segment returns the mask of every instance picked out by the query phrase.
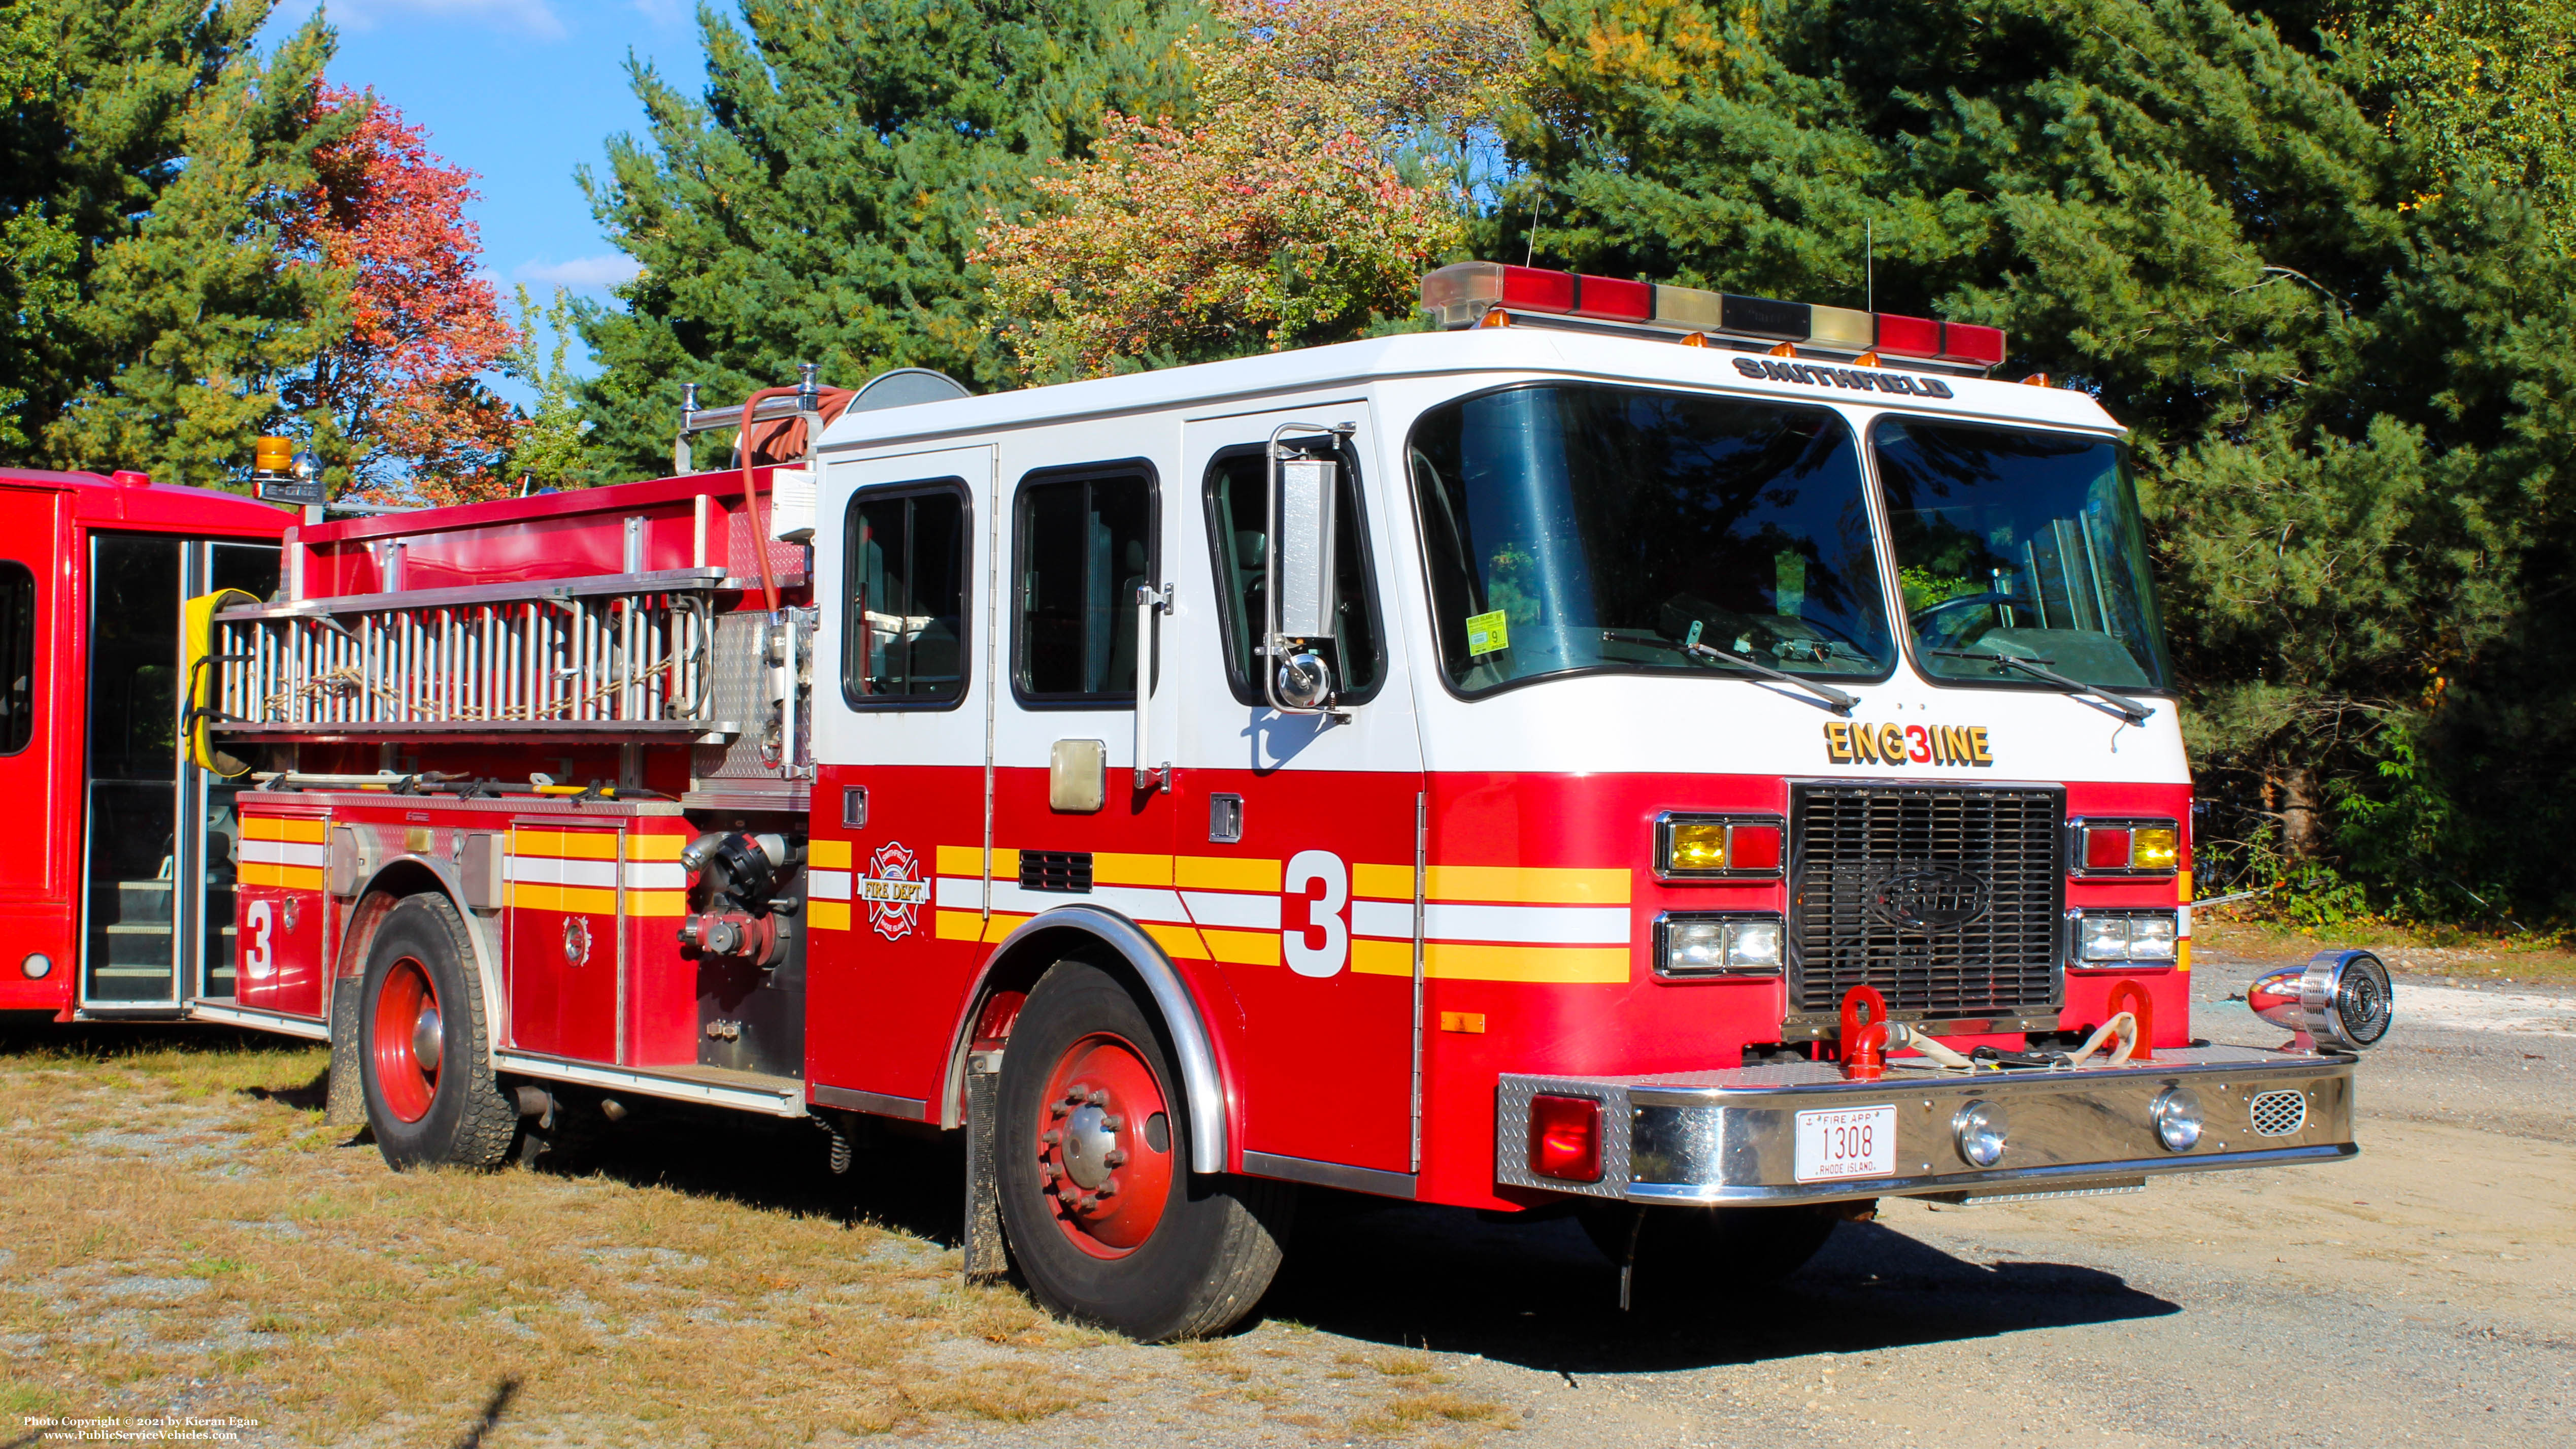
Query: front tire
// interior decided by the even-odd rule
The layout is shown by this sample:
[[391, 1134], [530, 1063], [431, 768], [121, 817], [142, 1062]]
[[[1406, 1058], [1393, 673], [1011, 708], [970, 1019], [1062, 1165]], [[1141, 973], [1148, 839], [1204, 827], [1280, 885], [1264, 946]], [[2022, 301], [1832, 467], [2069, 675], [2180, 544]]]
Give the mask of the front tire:
[[1013, 1257], [1031, 1293], [1050, 1311], [1147, 1341], [1205, 1337], [1231, 1327], [1253, 1309], [1277, 1270], [1295, 1199], [1291, 1185], [1253, 1179], [1193, 1175], [1188, 1168], [1191, 1130], [1169, 1053], [1146, 1010], [1119, 980], [1087, 962], [1054, 964], [1032, 990], [1003, 1054], [997, 1146], [1000, 1206]]
[[490, 1061], [489, 1018], [464, 921], [444, 895], [426, 893], [404, 898], [389, 911], [371, 943], [360, 990], [359, 1057], [368, 1121], [384, 1159], [396, 1170], [443, 1164], [481, 1169], [498, 1165], [509, 1151], [519, 1115], [495, 1080]]

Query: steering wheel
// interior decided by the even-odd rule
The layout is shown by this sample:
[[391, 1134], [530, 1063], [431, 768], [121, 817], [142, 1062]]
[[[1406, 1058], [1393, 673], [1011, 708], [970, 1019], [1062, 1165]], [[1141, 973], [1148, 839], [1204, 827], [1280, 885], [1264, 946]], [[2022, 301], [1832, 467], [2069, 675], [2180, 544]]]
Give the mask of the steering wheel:
[[2030, 600], [2002, 592], [1990, 591], [1952, 597], [1936, 602], [1910, 614], [1908, 622], [1919, 625], [1937, 615], [1957, 609], [1990, 605], [2032, 610], [2036, 613], [2036, 605]]

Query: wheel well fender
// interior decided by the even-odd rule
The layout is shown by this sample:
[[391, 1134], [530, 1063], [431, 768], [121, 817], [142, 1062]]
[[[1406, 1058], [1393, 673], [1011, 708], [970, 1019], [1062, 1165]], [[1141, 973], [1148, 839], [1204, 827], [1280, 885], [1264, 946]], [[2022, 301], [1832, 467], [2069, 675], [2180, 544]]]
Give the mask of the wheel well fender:
[[966, 1000], [966, 1009], [957, 1025], [937, 1118], [946, 1126], [962, 1122], [966, 1058], [986, 1017], [987, 1006], [1007, 992], [1025, 993], [1051, 964], [1083, 946], [1104, 949], [1131, 970], [1145, 990], [1171, 1042], [1189, 1116], [1192, 1172], [1221, 1173], [1229, 1161], [1227, 1094], [1211, 1036], [1196, 999], [1178, 969], [1154, 939], [1128, 918], [1093, 905], [1056, 907], [1021, 924], [990, 954]]
[[387, 858], [364, 880], [352, 900], [332, 973], [332, 991], [363, 976], [372, 939], [388, 913], [402, 899], [431, 892], [445, 896], [466, 924], [472, 959], [467, 965], [476, 972], [497, 1046], [508, 1006], [501, 989], [500, 954], [492, 925], [463, 903], [462, 881], [453, 863], [426, 856], [408, 854]]

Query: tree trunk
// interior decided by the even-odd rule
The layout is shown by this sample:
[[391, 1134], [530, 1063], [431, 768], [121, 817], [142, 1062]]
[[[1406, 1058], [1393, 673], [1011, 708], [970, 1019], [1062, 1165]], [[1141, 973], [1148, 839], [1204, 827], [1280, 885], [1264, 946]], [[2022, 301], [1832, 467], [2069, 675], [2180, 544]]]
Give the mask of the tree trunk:
[[2282, 846], [2284, 854], [2294, 862], [2315, 859], [2324, 845], [2323, 805], [2317, 771], [2304, 765], [2277, 768], [2267, 781], [2267, 793], [2276, 793], [2278, 814], [2283, 826]]

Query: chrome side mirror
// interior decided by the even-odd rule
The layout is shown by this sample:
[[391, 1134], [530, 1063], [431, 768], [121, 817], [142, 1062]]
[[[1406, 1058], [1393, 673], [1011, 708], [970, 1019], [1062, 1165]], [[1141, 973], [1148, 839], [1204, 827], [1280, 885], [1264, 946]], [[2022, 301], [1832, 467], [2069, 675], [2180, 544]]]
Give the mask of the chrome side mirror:
[[2262, 1019], [2294, 1034], [2292, 1049], [2312, 1049], [2319, 1043], [2344, 1051], [2361, 1051], [2383, 1040], [2393, 1023], [2393, 985], [2383, 962], [2365, 950], [2330, 950], [2317, 953], [2305, 964], [2272, 969], [2247, 985], [2246, 1004]]
[[1277, 668], [1275, 688], [1279, 701], [1294, 708], [1311, 709], [1320, 707], [1331, 698], [1332, 684], [1329, 666], [1322, 658], [1312, 653], [1300, 651], [1283, 660]]

